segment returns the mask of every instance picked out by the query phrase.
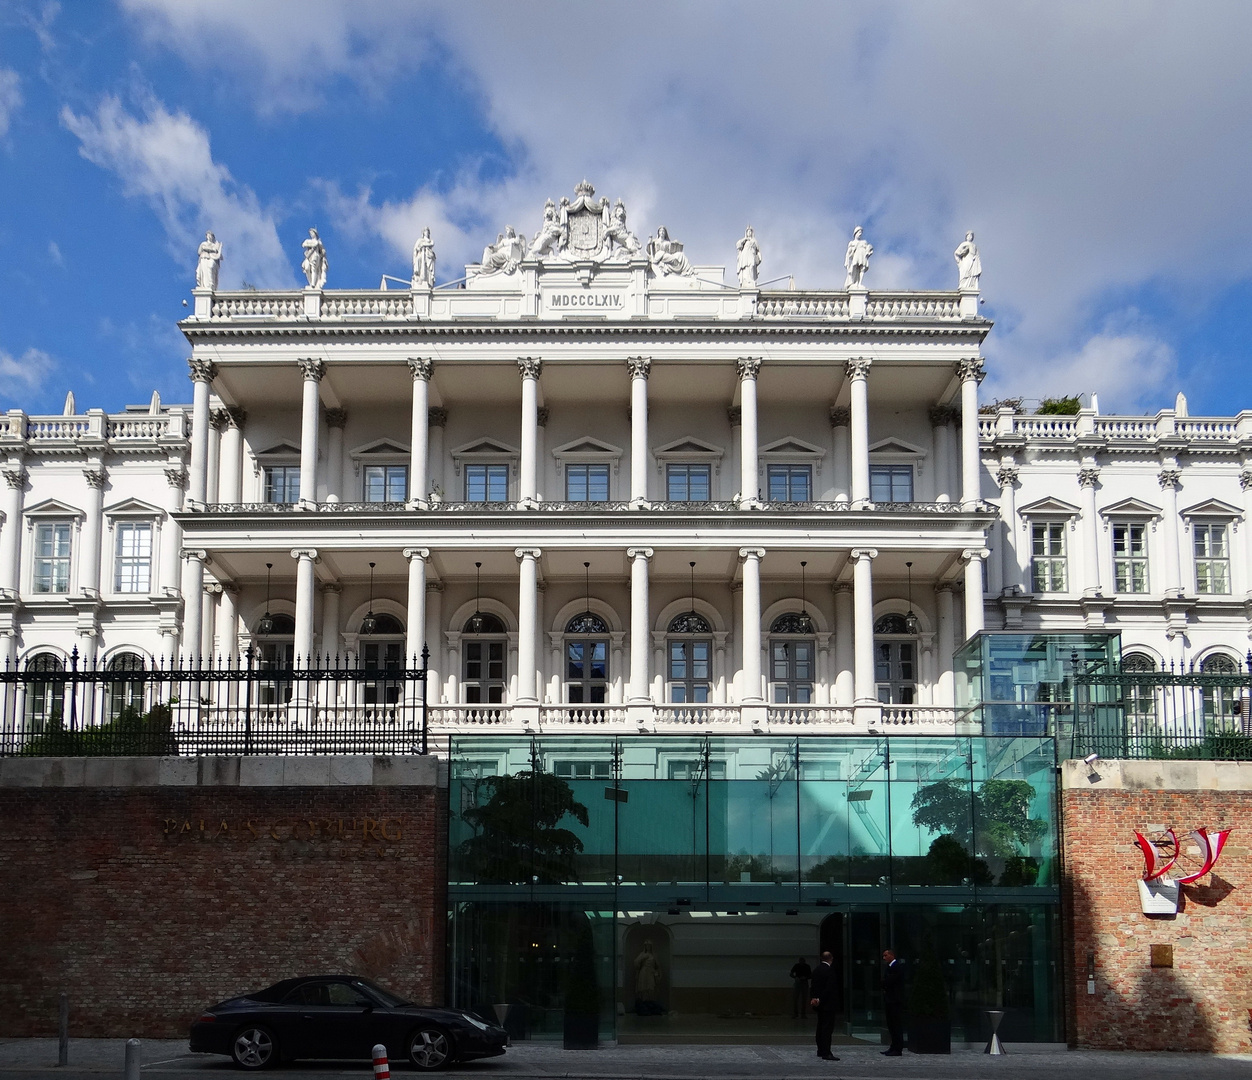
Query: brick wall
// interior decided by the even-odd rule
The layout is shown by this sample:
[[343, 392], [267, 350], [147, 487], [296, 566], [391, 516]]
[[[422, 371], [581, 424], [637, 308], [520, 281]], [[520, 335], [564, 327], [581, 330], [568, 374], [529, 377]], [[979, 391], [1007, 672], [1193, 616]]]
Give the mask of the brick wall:
[[205, 1005], [297, 974], [359, 972], [423, 1003], [442, 1000], [445, 911], [446, 795], [435, 760], [357, 759], [204, 759], [200, 761], [121, 759], [114, 761], [0, 761], [0, 1036], [55, 1034], [58, 992], [70, 994], [72, 1036], [181, 1037]]
[[[1071, 930], [1070, 1036], [1080, 1047], [1233, 1052], [1252, 1052], [1248, 1012], [1252, 1007], [1252, 763], [1150, 762], [1097, 762], [1093, 771], [1082, 762], [1066, 762], [1062, 774], [1062, 801], [1069, 918]], [[1178, 915], [1144, 916], [1137, 887], [1145, 865], [1133, 837], [1149, 823], [1170, 825], [1180, 833], [1202, 826], [1235, 828], [1211, 876], [1184, 887]], [[1172, 945], [1173, 968], [1151, 966], [1151, 945]], [[1087, 993], [1087, 951], [1095, 953], [1095, 995]]]

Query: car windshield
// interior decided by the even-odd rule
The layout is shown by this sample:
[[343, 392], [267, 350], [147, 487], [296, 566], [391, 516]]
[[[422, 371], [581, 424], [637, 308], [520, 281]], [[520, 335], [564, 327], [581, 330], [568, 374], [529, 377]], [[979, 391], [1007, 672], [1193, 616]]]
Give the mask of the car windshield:
[[355, 984], [366, 989], [388, 1007], [398, 1007], [412, 1004], [413, 1003], [382, 988], [375, 983], [363, 980], [354, 980]]

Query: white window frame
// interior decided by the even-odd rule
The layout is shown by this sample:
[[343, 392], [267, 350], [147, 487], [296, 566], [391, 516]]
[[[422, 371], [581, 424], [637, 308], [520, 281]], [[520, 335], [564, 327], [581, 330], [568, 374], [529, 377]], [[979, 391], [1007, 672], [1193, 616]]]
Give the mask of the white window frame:
[[[49, 500], [27, 510], [24, 516], [27, 533], [26, 553], [23, 558], [23, 594], [34, 599], [74, 595], [78, 588], [78, 567], [82, 538], [83, 511], [54, 500]], [[70, 526], [67, 584], [65, 591], [49, 592], [35, 592], [37, 551], [36, 545], [37, 525], [66, 524]]]
[[516, 502], [519, 473], [520, 450], [492, 439], [478, 439], [452, 450], [451, 456], [459, 490], [453, 502], [468, 502], [464, 473], [466, 465], [483, 465], [502, 464], [507, 466], [508, 483], [505, 503]]
[[[1206, 516], [1188, 520], [1187, 529], [1191, 536], [1192, 570], [1196, 596], [1228, 597], [1233, 595], [1233, 561], [1231, 555], [1232, 544], [1231, 535], [1232, 520], [1224, 517], [1212, 517]], [[1224, 554], [1217, 558], [1210, 556], [1202, 558], [1196, 548], [1201, 529], [1206, 531], [1220, 529]], [[1208, 589], [1201, 589], [1200, 565], [1202, 561], [1211, 564], [1220, 564], [1224, 566], [1225, 588], [1220, 590]]]
[[[283, 441], [253, 456], [255, 491], [254, 503], [268, 504], [266, 496], [266, 469], [275, 466], [300, 466], [300, 448], [287, 441]], [[308, 495], [301, 490], [300, 496], [303, 501]], [[291, 503], [273, 504], [276, 505], [296, 505]]]
[[365, 469], [371, 466], [392, 467], [403, 467], [405, 471], [405, 497], [400, 500], [384, 500], [390, 502], [406, 502], [411, 499], [423, 497], [411, 491], [412, 474], [411, 469], [412, 456], [410, 450], [392, 440], [378, 440], [354, 450], [350, 454], [360, 502], [367, 503], [367, 495]]
[[[104, 510], [104, 517], [106, 526], [108, 550], [110, 554], [108, 569], [109, 574], [106, 589], [110, 595], [122, 599], [129, 599], [153, 595], [158, 592], [162, 567], [160, 563], [162, 530], [166, 514], [161, 508], [133, 499], [129, 499]], [[118, 541], [118, 526], [125, 524], [148, 524], [151, 528], [152, 549], [149, 562], [149, 589], [145, 592], [121, 592], [117, 589]]]
[[568, 497], [568, 479], [567, 470], [570, 465], [607, 465], [609, 469], [609, 485], [607, 502], [620, 500], [619, 482], [620, 466], [624, 452], [621, 448], [586, 436], [554, 448], [551, 453], [556, 462], [557, 479], [561, 493], [561, 501], [571, 501]]
[[258, 459], [259, 487], [257, 502], [267, 505], [297, 505], [304, 497], [305, 493], [301, 490], [298, 499], [293, 501], [272, 502], [268, 497], [267, 471], [272, 468], [299, 469], [300, 464], [298, 458], [274, 457], [273, 458]]
[[[1048, 497], [1019, 509], [1018, 513], [1026, 524], [1026, 541], [1029, 553], [1028, 580], [1031, 593], [1039, 596], [1056, 597], [1073, 595], [1074, 581], [1072, 558], [1074, 553], [1072, 539], [1081, 512], [1079, 508], [1052, 497]], [[1034, 530], [1036, 525], [1056, 526], [1061, 525], [1064, 530], [1065, 590], [1041, 592], [1034, 588], [1035, 579]]]
[[[912, 502], [919, 502], [919, 481], [924, 472], [924, 465], [927, 453], [923, 448], [896, 438], [888, 438], [868, 446], [868, 464], [870, 471], [876, 466], [910, 466], [912, 473]], [[872, 470], [870, 490], [872, 500]]]
[[793, 436], [788, 436], [760, 447], [758, 451], [758, 484], [762, 501], [769, 501], [769, 470], [771, 466], [809, 466], [810, 502], [818, 500], [819, 482], [826, 450]]
[[[1030, 589], [1033, 594], [1053, 596], [1069, 594], [1072, 590], [1072, 576], [1070, 564], [1071, 547], [1066, 534], [1072, 531], [1072, 521], [1053, 517], [1042, 517], [1028, 520], [1030, 552]], [[1053, 588], [1043, 589], [1037, 588], [1035, 566], [1037, 558], [1047, 559], [1051, 563], [1061, 562], [1064, 577], [1063, 588], [1057, 589]], [[1059, 554], [1048, 553], [1037, 557], [1035, 550], [1035, 528], [1050, 530], [1059, 527], [1063, 551]]]
[[669, 502], [668, 465], [703, 465], [710, 468], [710, 483], [709, 502], [719, 501], [720, 469], [724, 454], [722, 449], [692, 436], [685, 436], [652, 450], [661, 483], [661, 501]]
[[[1139, 596], [1150, 594], [1152, 587], [1152, 562], [1150, 552], [1150, 521], [1146, 519], [1119, 516], [1108, 519], [1112, 565], [1111, 584], [1116, 595]], [[1138, 528], [1143, 530], [1143, 542], [1142, 555], [1125, 554], [1119, 555], [1117, 544], [1117, 530]], [[1118, 572], [1119, 563], [1125, 563], [1132, 567], [1137, 563], [1141, 563], [1143, 567], [1144, 588], [1140, 589], [1123, 589], [1119, 587]]]

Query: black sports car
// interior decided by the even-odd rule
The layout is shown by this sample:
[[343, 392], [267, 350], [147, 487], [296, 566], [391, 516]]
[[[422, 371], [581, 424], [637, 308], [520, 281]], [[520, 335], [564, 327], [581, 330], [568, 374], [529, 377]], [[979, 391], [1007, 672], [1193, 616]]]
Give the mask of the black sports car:
[[434, 1070], [455, 1062], [503, 1054], [509, 1040], [504, 1028], [458, 1010], [422, 1007], [407, 1001], [365, 979], [349, 975], [291, 978], [260, 991], [213, 1005], [193, 1023], [190, 1033], [190, 1051], [229, 1055], [240, 1068], [256, 1070], [294, 1059], [370, 1059], [375, 1043], [387, 1046], [389, 1060], [406, 1057], [419, 1069]]

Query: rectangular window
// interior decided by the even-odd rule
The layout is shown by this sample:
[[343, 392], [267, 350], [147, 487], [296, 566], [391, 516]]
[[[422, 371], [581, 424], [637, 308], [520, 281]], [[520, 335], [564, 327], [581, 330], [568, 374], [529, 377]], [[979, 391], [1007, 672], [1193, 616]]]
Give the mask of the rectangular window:
[[871, 502], [911, 503], [913, 499], [913, 469], [911, 465], [878, 465], [870, 467]]
[[1195, 524], [1193, 525], [1196, 580], [1197, 592], [1203, 594], [1230, 594], [1230, 566], [1225, 524]]
[[1113, 523], [1114, 566], [1115, 586], [1117, 593], [1146, 593], [1148, 589], [1147, 568], [1146, 530], [1145, 524]]
[[69, 589], [72, 525], [67, 522], [37, 524], [35, 531], [34, 590], [37, 593], [67, 593]]
[[1032, 548], [1031, 583], [1033, 592], [1064, 592], [1067, 588], [1065, 534], [1066, 526], [1064, 522], [1051, 523], [1036, 523], [1032, 525]]
[[811, 502], [811, 467], [807, 465], [770, 465], [768, 469], [769, 502]]
[[509, 466], [505, 464], [490, 464], [486, 465], [466, 465], [465, 472], [466, 501], [473, 503], [492, 503], [508, 501], [508, 474]]
[[708, 502], [711, 497], [710, 466], [695, 464], [672, 464], [667, 467], [667, 500], [674, 502]]
[[402, 465], [370, 465], [365, 467], [364, 486], [364, 497], [366, 502], [374, 503], [387, 502], [404, 502], [407, 496], [407, 467]]
[[609, 466], [596, 464], [572, 464], [566, 466], [566, 500], [573, 502], [606, 502], [609, 498]]
[[151, 586], [152, 541], [153, 527], [151, 522], [120, 522], [116, 524], [115, 591], [119, 593], [149, 593]]
[[300, 469], [298, 465], [277, 465], [264, 468], [264, 502], [271, 504], [294, 504], [300, 500]]

